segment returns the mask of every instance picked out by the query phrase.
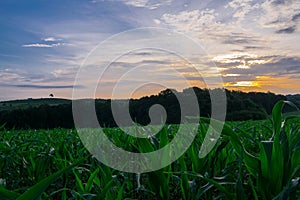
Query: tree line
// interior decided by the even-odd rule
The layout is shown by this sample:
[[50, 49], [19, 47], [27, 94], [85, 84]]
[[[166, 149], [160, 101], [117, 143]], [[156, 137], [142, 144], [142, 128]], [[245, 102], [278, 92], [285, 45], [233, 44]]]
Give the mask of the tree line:
[[[182, 95], [186, 97], [189, 95], [196, 94], [201, 116], [205, 117], [209, 117], [211, 113], [211, 106], [210, 93], [220, 89], [203, 89], [195, 87], [185, 89], [181, 92], [171, 89], [167, 89], [162, 91], [156, 95], [146, 96], [139, 99], [129, 99], [129, 110], [132, 120], [142, 125], [146, 125], [150, 122], [149, 111], [152, 105], [159, 104], [165, 108], [167, 116], [166, 119], [166, 123], [171, 124], [178, 124], [181, 120], [180, 106], [177, 97], [178, 95]], [[0, 111], [0, 125], [5, 124], [6, 129], [38, 129], [67, 128], [74, 128], [74, 125], [72, 111], [72, 101], [70, 100], [63, 103], [64, 104], [54, 105], [49, 103], [40, 105], [36, 107], [28, 107], [9, 110], [4, 110]], [[271, 114], [273, 106], [280, 100], [287, 100], [287, 97], [283, 95], [277, 95], [273, 93], [251, 92], [247, 93], [240, 91], [235, 91], [225, 90], [227, 98], [227, 111], [226, 120], [232, 121], [255, 120], [265, 119]], [[95, 108], [99, 124], [104, 127], [116, 127], [111, 108], [112, 101], [116, 101], [118, 105], [122, 106], [122, 100], [111, 100], [95, 99]]]

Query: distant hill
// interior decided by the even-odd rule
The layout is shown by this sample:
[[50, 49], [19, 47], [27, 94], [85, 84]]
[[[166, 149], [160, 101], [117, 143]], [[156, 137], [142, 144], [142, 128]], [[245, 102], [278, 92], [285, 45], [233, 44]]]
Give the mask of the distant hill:
[[60, 105], [69, 104], [73, 101], [67, 99], [53, 98], [48, 98], [36, 99], [28, 98], [30, 99], [22, 100], [18, 100], [6, 101], [0, 102], [0, 111], [11, 110], [21, 109], [36, 108], [42, 105], [56, 106]]
[[[37, 129], [44, 129], [61, 127], [64, 128], [74, 128], [72, 109], [72, 101], [67, 99], [48, 98], [44, 99], [31, 99], [0, 102], [0, 125], [6, 123], [5, 127], [9, 129], [11, 128], [22, 129], [26, 128]], [[158, 94], [130, 100], [129, 107], [131, 118], [143, 125], [150, 123], [149, 112], [150, 107], [155, 104], [159, 104], [163, 106], [167, 113], [167, 117], [166, 122], [170, 124], [175, 124], [180, 123], [180, 105], [174, 93], [178, 95], [188, 96], [193, 91], [197, 95], [201, 116], [209, 117], [211, 112], [211, 104], [209, 92], [214, 90], [202, 89], [195, 87], [186, 89], [181, 92], [169, 89], [162, 91]], [[234, 121], [237, 120], [245, 120], [254, 119], [252, 120], [264, 119], [270, 115], [273, 107], [278, 100], [290, 100], [298, 104], [300, 101], [300, 95], [291, 95], [285, 96], [272, 93], [253, 92], [247, 93], [239, 91], [232, 91], [226, 90], [227, 100], [227, 113], [226, 120]], [[116, 126], [111, 109], [111, 100], [96, 99], [95, 106], [98, 119], [101, 126], [112, 127]], [[123, 100], [114, 100], [118, 105], [123, 106]], [[295, 109], [287, 107], [285, 111], [295, 111]], [[76, 100], [83, 102], [85, 100]]]

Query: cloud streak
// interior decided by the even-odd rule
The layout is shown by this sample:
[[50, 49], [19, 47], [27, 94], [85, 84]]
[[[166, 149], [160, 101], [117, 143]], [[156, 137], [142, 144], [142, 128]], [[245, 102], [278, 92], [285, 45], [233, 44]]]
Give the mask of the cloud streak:
[[[39, 89], [71, 89], [75, 87], [75, 86], [74, 86], [72, 85], [57, 85], [59, 86], [51, 85], [10, 85], [13, 87], [24, 88]], [[77, 87], [81, 88], [83, 86], [76, 86]]]
[[[173, 0], [154, 0], [156, 1], [150, 0], [109, 0], [107, 1], [112, 1], [121, 2], [127, 5], [139, 8], [156, 9], [159, 7], [169, 5], [171, 4]], [[99, 1], [95, 0], [93, 2], [95, 3]]]
[[58, 43], [50, 44], [38, 43], [34, 43], [32, 44], [28, 44], [22, 45], [22, 47], [26, 47], [29, 48], [27, 47], [42, 48], [51, 48], [61, 46], [67, 45], [64, 43]]
[[48, 42], [53, 42], [60, 41], [63, 39], [58, 39], [54, 37], [47, 37], [43, 39], [43, 41]]
[[292, 26], [290, 27], [278, 30], [275, 32], [279, 34], [284, 33], [290, 34], [295, 32], [296, 30], [296, 26]]

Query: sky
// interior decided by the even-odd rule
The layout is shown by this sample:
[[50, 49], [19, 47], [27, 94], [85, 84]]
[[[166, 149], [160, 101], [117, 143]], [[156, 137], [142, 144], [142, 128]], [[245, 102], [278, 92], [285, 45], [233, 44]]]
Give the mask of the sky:
[[52, 94], [60, 98], [74, 98], [73, 89], [79, 98], [128, 98], [154, 94], [167, 87], [181, 90], [189, 86], [208, 87], [223, 87], [232, 90], [273, 92], [279, 94], [291, 94], [300, 93], [300, 0], [231, 0], [110, 0], [28, 0], [24, 1], [14, 0], [0, 0], [0, 101], [13, 99], [44, 98]]

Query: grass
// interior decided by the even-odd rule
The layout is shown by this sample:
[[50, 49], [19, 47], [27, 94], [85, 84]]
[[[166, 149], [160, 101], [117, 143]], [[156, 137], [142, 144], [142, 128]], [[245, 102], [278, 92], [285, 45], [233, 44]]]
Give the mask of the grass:
[[[205, 158], [199, 159], [198, 154], [206, 132], [209, 119], [202, 119], [194, 141], [185, 154], [172, 164], [160, 170], [142, 174], [136, 174], [126, 173], [114, 170], [100, 163], [88, 153], [82, 144], [75, 130], [60, 129], [48, 130], [15, 130], [7, 131], [4, 127], [0, 127], [0, 199], [137, 199], [300, 199], [300, 120], [291, 116], [283, 117], [281, 112], [285, 102], [281, 101], [277, 103], [273, 110], [272, 119], [263, 121], [227, 122], [221, 136], [213, 150]], [[161, 148], [175, 136], [178, 125], [165, 126], [152, 140], [145, 139], [141, 140], [131, 137], [127, 137], [119, 128], [108, 128], [103, 130], [117, 146], [135, 152], [146, 152]]]

